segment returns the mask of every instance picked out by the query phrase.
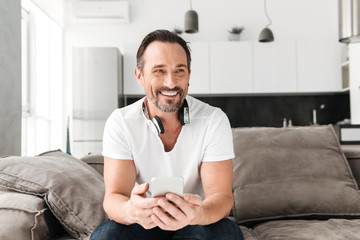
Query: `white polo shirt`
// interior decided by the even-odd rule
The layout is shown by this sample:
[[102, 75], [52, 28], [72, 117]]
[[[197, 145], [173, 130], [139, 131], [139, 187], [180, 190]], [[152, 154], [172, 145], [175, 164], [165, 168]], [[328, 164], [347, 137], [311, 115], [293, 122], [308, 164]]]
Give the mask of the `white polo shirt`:
[[198, 194], [204, 196], [201, 182], [200, 171], [201, 162], [221, 161], [234, 158], [233, 141], [231, 129], [229, 121], [224, 112], [219, 108], [213, 107], [190, 96], [186, 97], [189, 107], [191, 123], [183, 126], [173, 149], [169, 152], [165, 152], [163, 143], [154, 128], [153, 124], [144, 114], [142, 107], [144, 98], [130, 105], [120, 109], [116, 109], [110, 116], [106, 122], [103, 139], [103, 156], [115, 159], [124, 160], [133, 160], [136, 168], [136, 181], [139, 185], [145, 182], [150, 182], [151, 178], [159, 176], [183, 176], [184, 180], [184, 192], [189, 193]]

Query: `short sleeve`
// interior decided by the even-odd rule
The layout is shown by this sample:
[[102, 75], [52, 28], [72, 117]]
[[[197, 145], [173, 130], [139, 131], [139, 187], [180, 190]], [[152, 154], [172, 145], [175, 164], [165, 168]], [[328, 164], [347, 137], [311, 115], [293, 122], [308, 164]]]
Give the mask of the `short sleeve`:
[[234, 152], [233, 145], [233, 140], [231, 128], [230, 123], [225, 113], [219, 109], [217, 109], [211, 119], [210, 122], [205, 141], [205, 152], [202, 162], [221, 161], [235, 158]]
[[103, 149], [102, 154], [103, 156], [115, 159], [133, 160], [131, 141], [130, 135], [129, 135], [125, 125], [122, 117], [121, 110], [117, 109], [110, 115], [106, 122], [104, 130], [103, 139]]

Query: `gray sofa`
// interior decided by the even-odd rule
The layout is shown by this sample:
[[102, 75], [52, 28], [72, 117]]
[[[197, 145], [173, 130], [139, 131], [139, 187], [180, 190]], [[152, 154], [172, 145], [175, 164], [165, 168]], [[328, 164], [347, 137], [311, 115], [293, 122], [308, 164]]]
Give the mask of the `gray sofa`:
[[[320, 240], [360, 239], [360, 192], [358, 188], [360, 181], [360, 147], [340, 146], [332, 126], [282, 128], [233, 128], [235, 154], [233, 187], [235, 202], [230, 218], [239, 224], [247, 240], [271, 240], [275, 239]], [[94, 228], [107, 217], [101, 206], [104, 192], [103, 177], [103, 157], [98, 154], [90, 154], [79, 160], [57, 150], [44, 153], [34, 157], [23, 157], [13, 156], [0, 158], [0, 239], [87, 239]]]

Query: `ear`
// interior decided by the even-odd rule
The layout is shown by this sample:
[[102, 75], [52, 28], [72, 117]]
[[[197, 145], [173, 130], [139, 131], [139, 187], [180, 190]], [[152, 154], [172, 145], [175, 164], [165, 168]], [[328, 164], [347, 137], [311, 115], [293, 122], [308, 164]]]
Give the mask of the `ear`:
[[189, 77], [188, 81], [190, 82], [191, 71], [191, 67], [189, 68], [188, 79]]
[[138, 67], [135, 67], [135, 69], [134, 73], [137, 80], [139, 84], [139, 85], [144, 86], [144, 82], [141, 71]]

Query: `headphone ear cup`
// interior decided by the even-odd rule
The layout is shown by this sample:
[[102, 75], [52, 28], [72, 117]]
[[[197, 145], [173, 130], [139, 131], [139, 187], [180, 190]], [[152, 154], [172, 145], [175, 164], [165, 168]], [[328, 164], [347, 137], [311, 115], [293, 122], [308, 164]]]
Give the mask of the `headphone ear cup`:
[[165, 132], [163, 125], [159, 117], [158, 116], [154, 116], [154, 119], [153, 117], [152, 121], [156, 128], [158, 132], [158, 134], [164, 134]]
[[185, 98], [183, 106], [179, 111], [179, 119], [182, 125], [184, 126], [185, 124], [189, 124], [190, 122], [190, 116], [188, 104], [186, 99]]
[[182, 126], [184, 126], [186, 123], [184, 117], [184, 106], [179, 112], [179, 119]]

